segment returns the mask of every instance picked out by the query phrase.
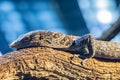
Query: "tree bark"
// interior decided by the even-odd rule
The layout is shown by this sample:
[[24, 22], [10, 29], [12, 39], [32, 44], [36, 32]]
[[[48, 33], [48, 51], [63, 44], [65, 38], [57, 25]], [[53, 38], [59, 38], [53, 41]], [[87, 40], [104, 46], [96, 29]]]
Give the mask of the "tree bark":
[[44, 47], [37, 47], [35, 48], [31, 48], [23, 49], [9, 53], [6, 54], [0, 57], [0, 80], [40, 80], [53, 79], [72, 80], [76, 79], [88, 80], [100, 79], [111, 80], [116, 80], [120, 79], [120, 61], [114, 60], [106, 60], [94, 58], [91, 58], [85, 61], [83, 65], [79, 63], [83, 60], [79, 58], [72, 53], [56, 50], [50, 48]]

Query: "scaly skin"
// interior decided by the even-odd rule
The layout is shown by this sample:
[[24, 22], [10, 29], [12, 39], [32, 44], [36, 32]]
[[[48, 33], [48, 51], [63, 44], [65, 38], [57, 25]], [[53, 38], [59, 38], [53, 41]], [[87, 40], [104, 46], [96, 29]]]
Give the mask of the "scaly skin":
[[110, 59], [120, 59], [120, 43], [115, 42], [111, 42], [105, 41], [96, 40], [94, 41], [95, 43], [95, 48], [94, 46], [95, 53], [95, 57], [103, 58]]
[[81, 37], [75, 36], [67, 35], [57, 32], [43, 31], [39, 30], [37, 31], [33, 31], [26, 34], [21, 37], [20, 37], [11, 44], [10, 43], [10, 47], [19, 49], [31, 47], [37, 47], [42, 46], [58, 49], [72, 52], [76, 52], [81, 58], [85, 59], [93, 57], [96, 57], [110, 59], [120, 59], [120, 43], [115, 42], [111, 42], [96, 40], [94, 40], [93, 36], [91, 34], [85, 35]]
[[72, 44], [73, 40], [79, 38], [77, 36], [73, 36], [67, 35], [57, 32], [53, 32], [47, 31], [38, 30], [36, 31], [32, 31], [19, 37], [19, 38], [12, 43], [10, 45], [11, 48], [15, 48], [19, 49], [24, 48], [31, 47], [44, 46], [54, 48], [67, 48]]
[[[102, 41], [98, 40], [94, 40], [93, 36], [90, 34], [89, 35], [85, 35], [83, 40], [81, 40], [82, 36], [79, 41], [79, 39], [74, 40], [77, 42], [80, 42], [76, 44], [82, 44], [84, 47], [86, 43], [88, 45], [87, 49], [88, 48], [90, 56], [88, 55], [87, 57], [85, 53], [86, 52], [82, 53], [81, 57], [82, 56], [86, 59], [92, 57], [102, 58], [109, 59], [120, 59], [120, 43], [116, 42]], [[89, 40], [90, 44], [89, 42], [89, 45], [87, 40], [85, 43], [84, 45], [82, 41], [85, 41], [85, 39]], [[81, 51], [83, 51], [82, 49]]]

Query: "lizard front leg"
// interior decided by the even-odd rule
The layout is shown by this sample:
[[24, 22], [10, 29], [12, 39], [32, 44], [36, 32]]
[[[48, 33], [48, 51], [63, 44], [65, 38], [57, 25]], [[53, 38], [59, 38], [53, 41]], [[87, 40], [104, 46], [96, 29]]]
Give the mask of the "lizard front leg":
[[95, 47], [94, 42], [94, 40], [92, 35], [90, 34], [86, 34], [88, 35], [85, 35], [75, 40], [74, 41], [76, 47], [75, 48], [75, 49], [78, 53], [81, 58], [83, 59], [87, 59], [93, 57], [94, 57], [95, 53], [94, 45]]
[[[81, 65], [85, 66], [84, 63], [84, 62], [90, 58], [95, 56], [95, 52], [94, 45], [95, 47], [94, 42], [94, 40], [92, 35], [90, 34], [85, 35], [80, 37], [81, 38], [75, 39], [73, 43], [75, 44], [71, 46], [74, 48], [71, 49], [75, 49], [74, 50], [78, 52], [76, 53], [80, 56], [77, 56], [83, 59], [83, 61], [81, 63]], [[73, 46], [74, 46], [75, 47], [73, 47]]]
[[110, 42], [106, 41], [94, 40], [93, 36], [90, 34], [83, 36], [82, 37], [75, 40], [75, 43], [77, 47], [78, 45], [77, 49], [78, 47], [79, 54], [81, 58], [86, 59], [93, 57], [101, 58], [108, 59], [117, 59], [118, 60], [119, 59], [120, 61], [120, 43], [116, 42]]

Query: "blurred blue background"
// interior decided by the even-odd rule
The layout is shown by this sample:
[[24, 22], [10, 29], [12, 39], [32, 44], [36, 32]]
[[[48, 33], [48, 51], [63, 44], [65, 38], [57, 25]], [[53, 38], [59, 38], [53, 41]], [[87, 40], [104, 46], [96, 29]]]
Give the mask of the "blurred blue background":
[[[101, 34], [104, 32], [119, 18], [120, 12], [120, 1], [118, 0], [0, 0], [0, 52], [1, 50], [0, 54], [4, 54], [8, 52], [13, 51], [13, 49], [9, 48], [9, 44], [20, 36], [20, 35], [33, 30], [46, 30], [55, 31], [63, 33], [72, 35], [76, 35], [80, 36], [86, 34], [91, 33], [96, 37], [94, 38], [98, 38], [103, 35]], [[112, 40], [112, 41], [116, 41], [120, 42], [120, 34], [119, 32]]]

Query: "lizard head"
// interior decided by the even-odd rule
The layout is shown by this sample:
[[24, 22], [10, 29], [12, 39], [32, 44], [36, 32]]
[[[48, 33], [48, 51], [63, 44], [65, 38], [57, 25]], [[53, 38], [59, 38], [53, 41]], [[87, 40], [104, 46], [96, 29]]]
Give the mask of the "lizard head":
[[[23, 48], [30, 47], [38, 45], [36, 43], [38, 42], [34, 42], [38, 40], [37, 39], [38, 34], [37, 36], [38, 31], [32, 31], [30, 32], [29, 32], [25, 34], [19, 36], [18, 39], [17, 39], [10, 44], [9, 47], [14, 48], [20, 49]], [[34, 45], [33, 46], [33, 44], [34, 44]]]

